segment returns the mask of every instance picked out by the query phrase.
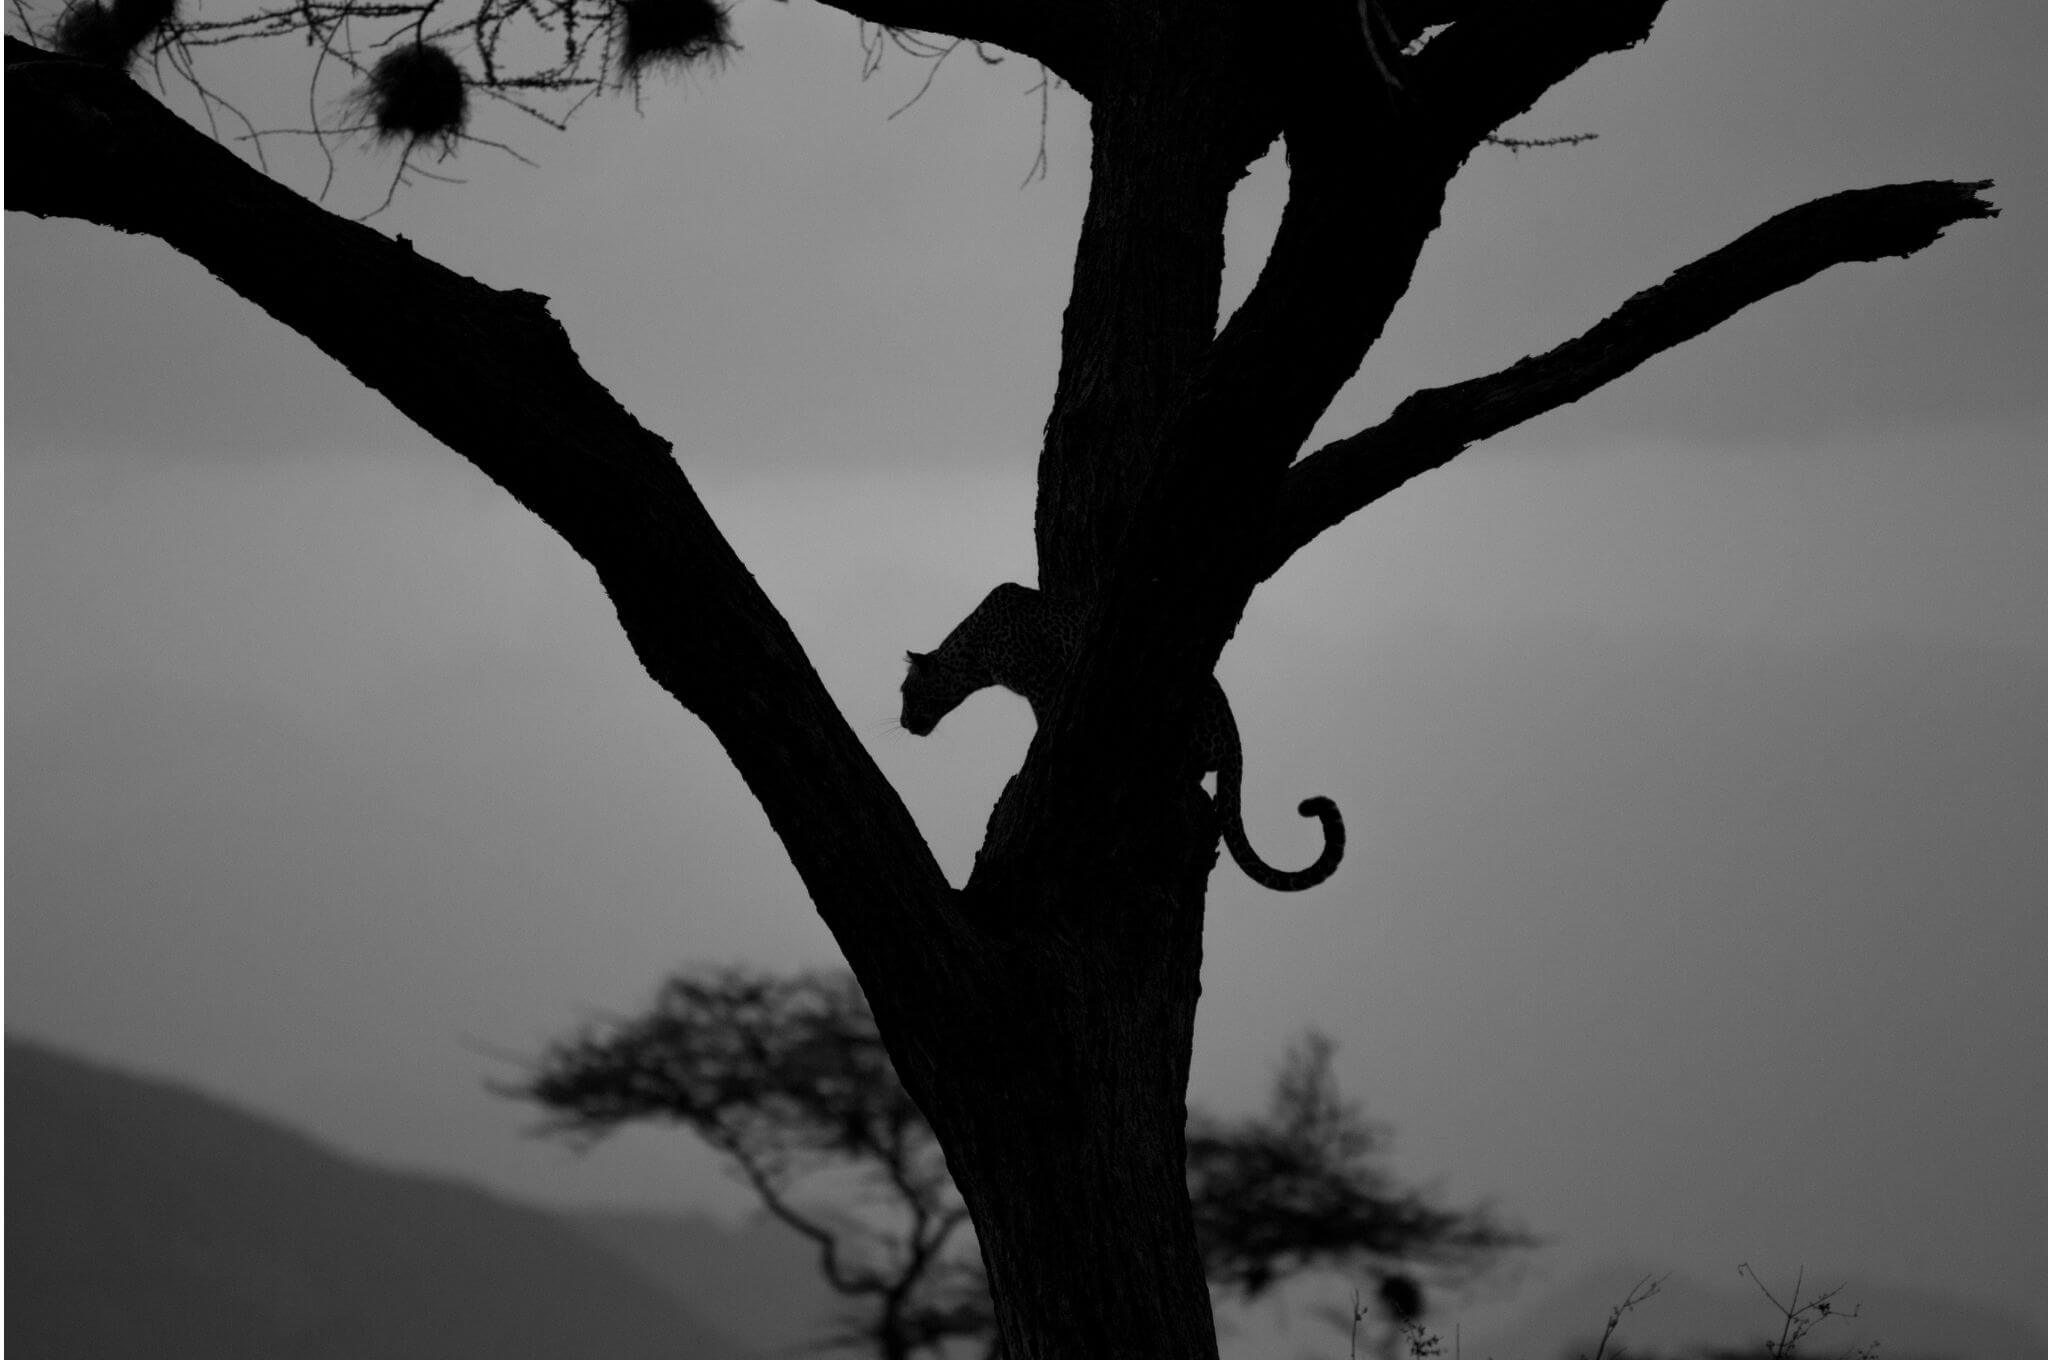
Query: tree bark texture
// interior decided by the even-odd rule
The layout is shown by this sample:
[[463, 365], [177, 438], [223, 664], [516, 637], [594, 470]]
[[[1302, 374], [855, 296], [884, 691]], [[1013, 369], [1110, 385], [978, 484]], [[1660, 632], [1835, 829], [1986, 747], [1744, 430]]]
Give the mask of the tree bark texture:
[[[1440, 213], [1446, 186], [1475, 144], [1587, 61], [1645, 38], [1662, 0], [1530, 6], [1493, 0], [1383, 0], [1382, 25], [1403, 44], [1446, 22], [1419, 50], [1377, 50], [1355, 0], [1102, 0], [833, 0], [861, 18], [1004, 44], [1047, 63], [1091, 102], [1092, 178], [1040, 468], [1036, 528], [1041, 584], [1089, 621], [1071, 673], [998, 807], [968, 885], [949, 887], [908, 813], [829, 699], [790, 629], [711, 521], [670, 452], [587, 374], [541, 296], [484, 287], [278, 185], [170, 113], [123, 75], [7, 41], [8, 208], [155, 236], [309, 339], [540, 516], [593, 565], [649, 674], [711, 728], [761, 804], [864, 988], [899, 1072], [939, 1135], [982, 1242], [1006, 1354], [1017, 1359], [1215, 1355], [1209, 1303], [1185, 1195], [1184, 1102], [1200, 976], [1203, 902], [1219, 829], [1183, 758], [1194, 703], [1255, 587], [1312, 537], [1463, 448], [1580, 396], [1762, 298], [1837, 263], [1911, 254], [1956, 221], [1993, 214], [1976, 184], [1932, 183], [1859, 190], [1793, 209], [1628, 302], [1587, 334], [1498, 374], [1410, 397], [1386, 421], [1296, 461], [1311, 428], [1378, 338]], [[1291, 192], [1271, 255], [1244, 305], [1217, 329], [1228, 190], [1277, 137], [1287, 145]]]

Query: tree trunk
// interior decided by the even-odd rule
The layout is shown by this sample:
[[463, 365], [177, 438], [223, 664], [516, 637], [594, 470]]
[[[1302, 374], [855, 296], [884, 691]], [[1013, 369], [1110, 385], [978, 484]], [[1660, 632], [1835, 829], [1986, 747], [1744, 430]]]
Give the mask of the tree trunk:
[[901, 1077], [938, 1134], [980, 1242], [1006, 1358], [1215, 1355], [1208, 1290], [1186, 1193], [1185, 1098], [1200, 977], [1205, 889], [1216, 859], [1217, 835], [1210, 800], [1190, 781], [1156, 799], [1115, 859], [1086, 859], [1078, 846], [1030, 864], [957, 900], [974, 933], [945, 979], [948, 993], [905, 1006], [903, 997], [869, 998], [895, 1012], [893, 1028], [876, 1013]]
[[[1186, 1189], [1185, 1092], [1199, 977], [1200, 885], [1180, 896], [1165, 890], [1113, 898], [1079, 889], [1052, 907], [1076, 923], [1070, 936], [1003, 947], [998, 987], [917, 1096], [940, 1133], [950, 1168], [974, 1219], [1007, 1352], [1016, 1357], [1131, 1356], [1213, 1357], [1216, 1343]], [[1156, 923], [1157, 935], [1127, 928], [1140, 919]], [[1111, 933], [1089, 922], [1118, 923]]]

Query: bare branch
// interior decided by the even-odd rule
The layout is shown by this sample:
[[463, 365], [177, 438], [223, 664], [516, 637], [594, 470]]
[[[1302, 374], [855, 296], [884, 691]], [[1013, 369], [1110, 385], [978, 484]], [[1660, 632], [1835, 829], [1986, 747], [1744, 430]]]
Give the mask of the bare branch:
[[720, 1149], [732, 1156], [748, 1183], [772, 1215], [810, 1241], [817, 1248], [820, 1272], [835, 1291], [850, 1296], [886, 1293], [890, 1285], [878, 1272], [866, 1268], [850, 1269], [840, 1257], [840, 1241], [837, 1234], [796, 1208], [782, 1195], [773, 1178], [739, 1145], [720, 1144]]
[[906, 810], [838, 712], [787, 625], [713, 523], [668, 450], [586, 372], [541, 296], [483, 286], [287, 190], [175, 116], [120, 73], [44, 53], [7, 39], [6, 113], [16, 132], [6, 178], [7, 208], [84, 220], [161, 239], [328, 353], [435, 437], [473, 462], [559, 533], [596, 568], [637, 654], [655, 680], [710, 726], [764, 806], [826, 921], [870, 984], [923, 981], [916, 970], [946, 943], [950, 890]]
[[[1631, 1288], [1623, 1300], [1611, 1308], [1604, 1329], [1590, 1360], [1601, 1360], [1607, 1353], [1608, 1345], [1624, 1316], [1657, 1295], [1670, 1275], [1667, 1271], [1664, 1275], [1644, 1275]], [[1621, 1354], [1618, 1347], [1615, 1355]]]
[[883, 28], [930, 34], [1006, 49], [1041, 62], [1086, 97], [1097, 92], [1103, 55], [1108, 48], [1098, 7], [1071, 0], [821, 0], [826, 4]]
[[1444, 464], [1473, 444], [1586, 395], [1654, 356], [1713, 328], [1744, 308], [1840, 263], [1908, 256], [1935, 242], [1947, 227], [1966, 219], [1995, 217], [1999, 211], [1981, 196], [1992, 182], [1930, 181], [1840, 192], [1789, 210], [1632, 298], [1582, 336], [1490, 375], [1412, 394], [1381, 424], [1326, 446], [1293, 466], [1283, 484], [1266, 576], [1318, 534], [1419, 474]]

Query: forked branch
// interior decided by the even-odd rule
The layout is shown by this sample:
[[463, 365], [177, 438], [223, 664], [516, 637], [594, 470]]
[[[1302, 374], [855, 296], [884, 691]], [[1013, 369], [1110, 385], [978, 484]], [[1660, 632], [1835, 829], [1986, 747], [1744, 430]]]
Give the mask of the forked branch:
[[1789, 210], [1634, 297], [1584, 334], [1494, 374], [1412, 394], [1381, 424], [1329, 444], [1294, 465], [1283, 482], [1272, 547], [1262, 572], [1268, 577], [1298, 549], [1332, 526], [1419, 474], [1442, 465], [1477, 442], [1583, 397], [1657, 355], [1719, 325], [1742, 309], [1840, 263], [1909, 256], [1931, 244], [1955, 222], [1999, 214], [1983, 194], [1992, 182], [1927, 181], [1841, 192]]
[[1168, 500], [1156, 518], [1179, 529], [1189, 555], [1212, 563], [1219, 531], [1204, 519], [1235, 521], [1247, 499], [1260, 504], [1343, 385], [1353, 377], [1410, 283], [1415, 262], [1439, 223], [1445, 188], [1473, 147], [1559, 82], [1600, 54], [1628, 49], [1647, 36], [1665, 0], [1588, 0], [1568, 6], [1427, 0], [1380, 14], [1380, 0], [1368, 0], [1369, 17], [1385, 17], [1397, 39], [1426, 21], [1451, 24], [1441, 37], [1389, 64], [1353, 15], [1317, 10], [1322, 28], [1301, 28], [1278, 102], [1290, 164], [1289, 196], [1272, 248], [1252, 290], [1209, 349], [1194, 391], [1162, 446], [1197, 451], [1186, 460], [1187, 495]]

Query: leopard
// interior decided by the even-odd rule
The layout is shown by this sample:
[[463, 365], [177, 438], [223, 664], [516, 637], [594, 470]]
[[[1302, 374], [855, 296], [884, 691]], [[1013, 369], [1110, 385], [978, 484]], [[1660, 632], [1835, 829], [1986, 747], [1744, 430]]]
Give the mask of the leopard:
[[[1010, 581], [996, 586], [932, 653], [906, 652], [908, 671], [902, 683], [901, 726], [915, 736], [929, 736], [943, 719], [969, 697], [987, 687], [1002, 687], [1024, 698], [1042, 725], [1081, 641], [1081, 611], [1056, 604], [1038, 590]], [[1238, 866], [1251, 880], [1273, 891], [1298, 892], [1325, 882], [1335, 871], [1344, 851], [1346, 835], [1342, 816], [1332, 799], [1316, 795], [1298, 804], [1299, 814], [1319, 820], [1325, 844], [1315, 861], [1301, 870], [1280, 870], [1262, 861], [1249, 842], [1242, 822], [1242, 742], [1227, 695], [1212, 675], [1199, 701], [1194, 740], [1201, 773], [1216, 772], [1215, 804], [1225, 843]]]

